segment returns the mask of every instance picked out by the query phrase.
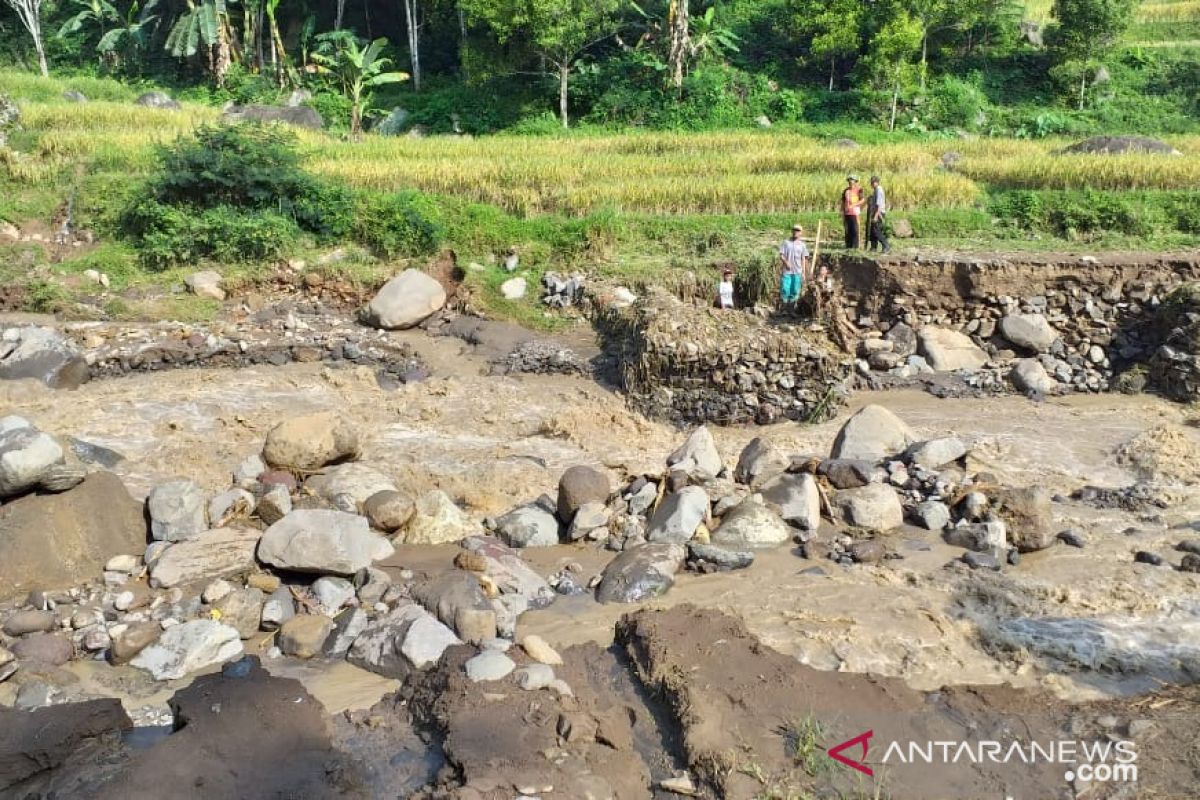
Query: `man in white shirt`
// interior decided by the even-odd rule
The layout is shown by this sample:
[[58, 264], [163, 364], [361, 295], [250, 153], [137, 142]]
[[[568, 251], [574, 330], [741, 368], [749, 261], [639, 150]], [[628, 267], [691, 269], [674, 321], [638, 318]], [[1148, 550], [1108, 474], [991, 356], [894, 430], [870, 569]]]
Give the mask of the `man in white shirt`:
[[734, 294], [733, 273], [731, 269], [726, 268], [723, 272], [721, 281], [718, 286], [718, 307], [724, 309], [730, 309], [734, 308]]
[[798, 299], [802, 289], [804, 277], [807, 273], [807, 266], [809, 251], [803, 239], [803, 227], [798, 223], [792, 227], [791, 238], [783, 242], [779, 249], [779, 257], [783, 266], [780, 291], [780, 299], [783, 306], [794, 304]]

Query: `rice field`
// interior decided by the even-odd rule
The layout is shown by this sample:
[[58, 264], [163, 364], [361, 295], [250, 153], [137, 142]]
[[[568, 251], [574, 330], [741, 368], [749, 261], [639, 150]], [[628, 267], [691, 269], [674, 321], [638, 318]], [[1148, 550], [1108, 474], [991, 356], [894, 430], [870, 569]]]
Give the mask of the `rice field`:
[[[354, 187], [391, 191], [413, 188], [495, 205], [522, 217], [549, 213], [580, 216], [599, 210], [654, 215], [825, 212], [834, 210], [847, 174], [881, 174], [895, 210], [970, 208], [980, 206], [987, 191], [995, 188], [1141, 190], [1182, 190], [1200, 185], [1200, 136], [1167, 137], [1182, 156], [1132, 154], [1119, 156], [1054, 155], [1071, 140], [1016, 140], [1012, 139], [916, 140], [852, 147], [795, 133], [765, 131], [692, 134], [652, 133], [534, 138], [497, 137], [365, 138], [355, 143], [312, 131], [299, 136], [304, 162], [315, 173]], [[83, 105], [49, 100], [22, 103], [24, 131], [14, 138], [15, 151], [0, 154], [0, 168], [11, 179], [29, 185], [72, 173], [136, 176], [153, 168], [155, 148], [218, 118], [216, 109], [186, 104], [181, 112], [137, 107], [126, 101], [95, 101]]]
[[1200, 19], [1200, 0], [1148, 0], [1140, 5], [1136, 13], [1136, 19], [1140, 22], [1181, 22], [1192, 21]]

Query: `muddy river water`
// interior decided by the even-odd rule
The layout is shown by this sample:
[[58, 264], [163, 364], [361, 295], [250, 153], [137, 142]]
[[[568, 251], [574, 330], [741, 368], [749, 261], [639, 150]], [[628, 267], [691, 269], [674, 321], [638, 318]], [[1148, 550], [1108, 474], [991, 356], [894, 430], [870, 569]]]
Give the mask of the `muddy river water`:
[[[938, 399], [916, 391], [858, 394], [836, 419], [823, 424], [719, 429], [714, 433], [728, 465], [753, 436], [768, 434], [788, 453], [827, 453], [837, 428], [853, 410], [867, 403], [884, 404], [922, 435], [956, 434], [972, 444], [972, 466], [1013, 485], [1043, 484], [1064, 495], [1085, 484], [1118, 487], [1149, 479], [1173, 500], [1168, 508], [1138, 513], [1055, 503], [1056, 522], [1087, 537], [1085, 549], [1060, 546], [1025, 556], [1018, 567], [990, 577], [945, 567], [961, 552], [927, 532], [905, 528], [888, 542], [903, 558], [853, 568], [804, 560], [789, 547], [761, 554], [749, 570], [702, 576], [686, 573], [657, 606], [691, 603], [735, 613], [767, 644], [819, 669], [897, 675], [919, 690], [947, 684], [996, 683], [1045, 687], [1068, 700], [1147, 690], [1161, 681], [1200, 677], [1200, 576], [1132, 562], [1136, 550], [1151, 550], [1178, 564], [1174, 547], [1200, 518], [1200, 435], [1187, 408], [1146, 396], [1077, 396], [1034, 403], [1022, 398]], [[77, 391], [57, 393], [24, 383], [0, 386], [0, 413], [22, 412], [45, 430], [114, 448], [126, 458], [115, 468], [137, 498], [166, 477], [187, 476], [213, 492], [227, 488], [232, 467], [260, 447], [267, 430], [287, 415], [332, 408], [353, 421], [363, 434], [363, 461], [393, 477], [408, 492], [443, 488], [477, 518], [499, 514], [542, 493], [554, 493], [561, 470], [577, 462], [601, 466], [616, 480], [639, 473], [658, 474], [682, 433], [629, 411], [619, 395], [584, 378], [552, 376], [495, 377], [457, 341], [405, 334], [432, 368], [433, 378], [392, 391], [381, 390], [370, 370], [306, 364], [238, 370], [178, 370], [89, 383]], [[615, 620], [630, 609], [575, 596], [522, 617], [520, 632], [537, 632], [555, 646], [611, 640]], [[395, 684], [341, 663], [288, 668], [331, 710], [366, 707]], [[612, 556], [590, 544], [527, 550], [527, 558], [545, 575], [576, 561], [590, 577]], [[418, 568], [452, 560], [454, 550], [421, 553], [400, 548], [388, 568]]]

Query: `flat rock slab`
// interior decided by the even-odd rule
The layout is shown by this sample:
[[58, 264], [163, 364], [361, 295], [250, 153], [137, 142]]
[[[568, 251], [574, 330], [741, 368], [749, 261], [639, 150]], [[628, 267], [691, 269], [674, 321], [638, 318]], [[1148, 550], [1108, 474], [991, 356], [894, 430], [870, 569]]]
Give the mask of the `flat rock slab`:
[[[106, 698], [78, 703], [50, 706], [31, 711], [18, 711], [0, 708], [0, 794], [27, 778], [60, 765], [87, 739], [131, 728], [132, 724], [118, 699]], [[21, 796], [18, 791], [11, 796]]]
[[255, 552], [262, 534], [259, 530], [239, 528], [218, 528], [200, 534], [188, 540], [172, 545], [149, 567], [151, 582], [161, 588], [169, 588], [186, 584], [202, 582], [250, 571], [255, 567]]

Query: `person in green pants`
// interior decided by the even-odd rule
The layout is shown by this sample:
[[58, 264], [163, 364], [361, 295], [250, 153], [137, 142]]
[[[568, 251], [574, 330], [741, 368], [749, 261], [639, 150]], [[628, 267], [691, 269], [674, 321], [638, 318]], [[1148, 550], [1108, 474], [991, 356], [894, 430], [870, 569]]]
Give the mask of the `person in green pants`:
[[780, 292], [781, 304], [787, 307], [795, 304], [800, 295], [809, 256], [809, 250], [803, 239], [803, 228], [799, 223], [792, 227], [791, 237], [783, 242], [779, 249], [779, 257], [783, 265]]

